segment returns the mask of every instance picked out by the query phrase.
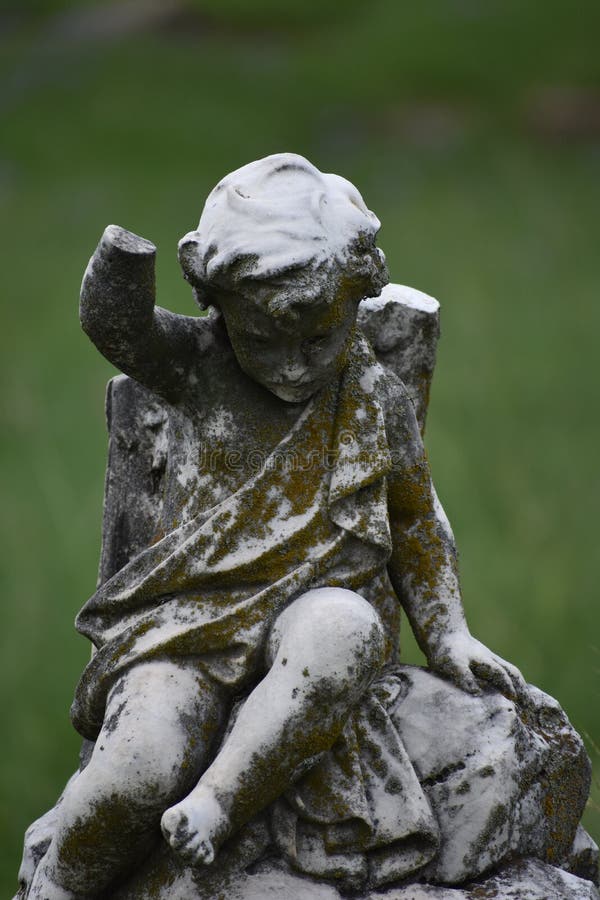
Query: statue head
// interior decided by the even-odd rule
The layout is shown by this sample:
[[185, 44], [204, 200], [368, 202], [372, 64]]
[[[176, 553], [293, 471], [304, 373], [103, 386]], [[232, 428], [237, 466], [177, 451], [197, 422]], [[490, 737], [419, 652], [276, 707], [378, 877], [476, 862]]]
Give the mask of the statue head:
[[192, 286], [196, 299], [205, 308], [210, 305], [220, 310], [239, 363], [247, 373], [285, 401], [303, 401], [326, 382], [340, 368], [361, 298], [378, 295], [388, 280], [384, 254], [374, 244], [380, 224], [351, 183], [337, 175], [322, 173], [301, 155], [276, 154], [251, 163], [224, 177], [209, 195], [197, 229], [184, 236], [179, 245], [179, 258], [185, 277]]

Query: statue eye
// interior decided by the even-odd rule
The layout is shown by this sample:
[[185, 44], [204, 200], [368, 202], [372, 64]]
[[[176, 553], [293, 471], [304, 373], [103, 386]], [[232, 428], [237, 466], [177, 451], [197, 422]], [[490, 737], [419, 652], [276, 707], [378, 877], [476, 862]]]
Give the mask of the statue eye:
[[311, 354], [316, 354], [323, 351], [327, 346], [329, 339], [329, 335], [320, 335], [307, 339], [302, 342], [302, 351]]

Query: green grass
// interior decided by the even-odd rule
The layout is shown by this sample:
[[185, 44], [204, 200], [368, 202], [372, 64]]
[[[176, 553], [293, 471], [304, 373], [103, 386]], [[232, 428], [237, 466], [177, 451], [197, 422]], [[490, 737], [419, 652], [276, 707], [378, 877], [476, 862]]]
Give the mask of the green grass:
[[[597, 221], [600, 204], [600, 149], [598, 139], [552, 139], [532, 130], [527, 106], [539, 88], [561, 84], [589, 89], [598, 83], [597, 4], [548, 4], [516, 3], [431, 2], [415, 5], [376, 2], [334, 25], [273, 15], [273, 4], [260, 4], [273, 28], [264, 31], [232, 2], [198, 5], [213, 24], [190, 33], [173, 31], [109, 44], [44, 41], [41, 24], [26, 24], [0, 50], [0, 184], [3, 305], [2, 324], [2, 580], [0, 682], [3, 729], [0, 880], [4, 896], [11, 896], [25, 825], [47, 808], [76, 764], [78, 741], [68, 722], [69, 700], [90, 648], [71, 627], [75, 613], [94, 588], [99, 544], [105, 443], [102, 388], [112, 372], [78, 329], [76, 303], [82, 270], [105, 224], [115, 221], [157, 241], [159, 302], [183, 313], [194, 311], [175, 259], [176, 240], [197, 222], [206, 193], [225, 172], [258, 156], [287, 148], [305, 154], [324, 170], [337, 171], [355, 181], [384, 224], [381, 236], [394, 279], [436, 295], [443, 303], [443, 334], [427, 433], [434, 476], [458, 538], [467, 616], [476, 635], [521, 667], [527, 678], [558, 698], [591, 744], [600, 744], [600, 646], [596, 567], [600, 499], [597, 346], [600, 323]], [[600, 790], [597, 786], [585, 822], [600, 839]], [[417, 656], [406, 636], [408, 659]]]

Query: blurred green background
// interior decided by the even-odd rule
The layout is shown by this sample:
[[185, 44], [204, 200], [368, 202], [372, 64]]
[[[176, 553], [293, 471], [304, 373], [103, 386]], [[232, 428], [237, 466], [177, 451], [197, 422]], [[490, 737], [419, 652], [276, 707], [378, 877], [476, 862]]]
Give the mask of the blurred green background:
[[[527, 678], [561, 700], [600, 767], [600, 644], [597, 596], [600, 425], [598, 389], [600, 162], [600, 6], [596, 0], [424, 0], [420, 2], [333, 0], [124, 0], [118, 3], [3, 2], [0, 9], [0, 127], [2, 451], [0, 682], [2, 744], [0, 826], [1, 896], [13, 891], [24, 828], [52, 804], [75, 764], [79, 742], [67, 719], [71, 696], [90, 649], [72, 628], [73, 616], [95, 587], [105, 460], [103, 385], [113, 372], [78, 329], [77, 298], [82, 271], [105, 225], [115, 221], [157, 242], [159, 303], [192, 314], [192, 298], [177, 269], [177, 238], [195, 225], [208, 192], [223, 174], [259, 156], [290, 149], [354, 181], [383, 223], [380, 243], [387, 253], [393, 279], [433, 294], [443, 302], [443, 335], [426, 436], [434, 474], [459, 542], [466, 612], [475, 635], [521, 667]], [[600, 791], [597, 781], [585, 820], [596, 840], [600, 839]], [[407, 658], [419, 658], [407, 635]]]

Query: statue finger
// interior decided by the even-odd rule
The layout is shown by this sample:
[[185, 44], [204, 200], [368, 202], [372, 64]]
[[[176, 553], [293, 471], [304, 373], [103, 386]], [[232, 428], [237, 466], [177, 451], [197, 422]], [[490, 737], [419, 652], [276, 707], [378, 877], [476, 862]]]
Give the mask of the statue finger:
[[476, 679], [468, 668], [464, 668], [454, 663], [448, 661], [437, 670], [465, 692], [475, 695], [480, 695], [482, 691]]
[[508, 674], [500, 665], [496, 666], [479, 660], [473, 660], [471, 663], [471, 669], [473, 673], [477, 678], [490, 684], [494, 687], [501, 693], [511, 699], [515, 700], [515, 689], [513, 683]]
[[516, 698], [523, 701], [527, 700], [528, 694], [527, 684], [522, 674], [518, 668], [507, 662], [503, 662], [503, 667], [511, 680]]

